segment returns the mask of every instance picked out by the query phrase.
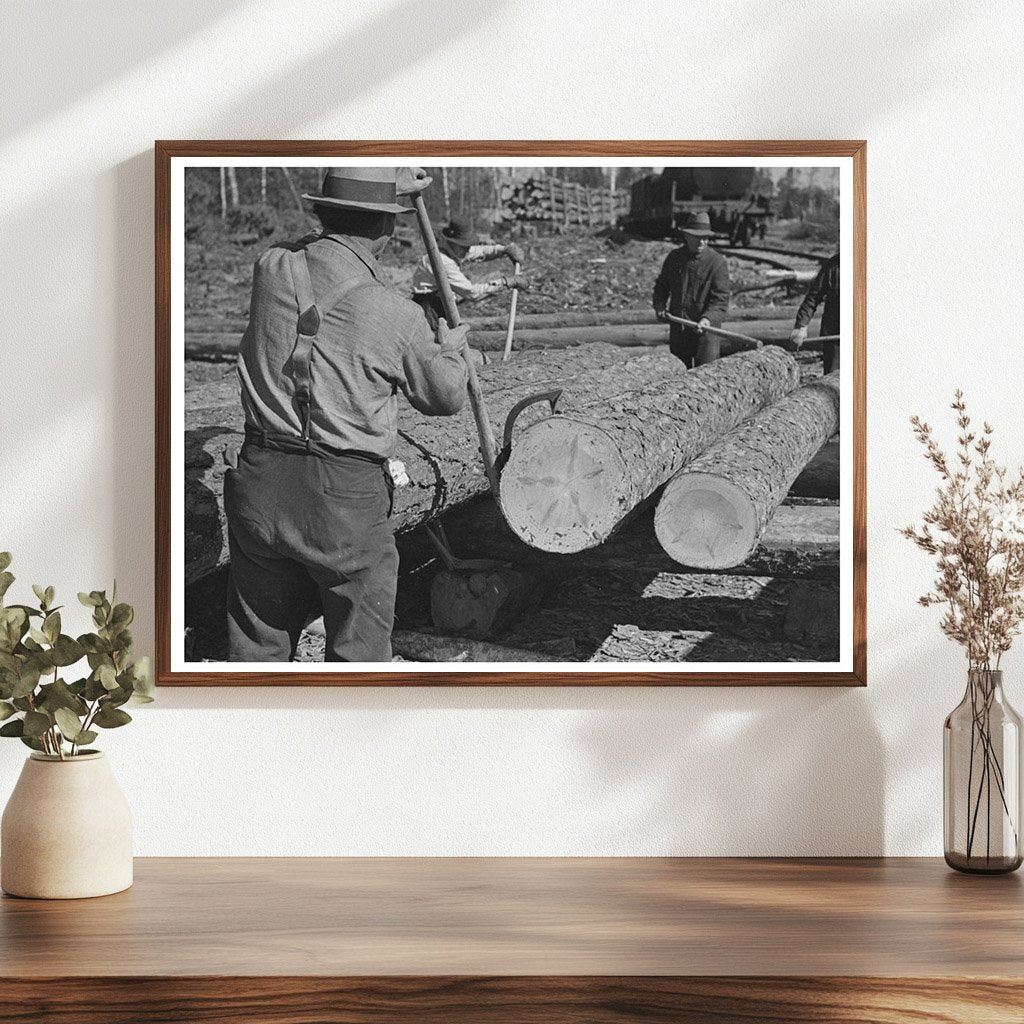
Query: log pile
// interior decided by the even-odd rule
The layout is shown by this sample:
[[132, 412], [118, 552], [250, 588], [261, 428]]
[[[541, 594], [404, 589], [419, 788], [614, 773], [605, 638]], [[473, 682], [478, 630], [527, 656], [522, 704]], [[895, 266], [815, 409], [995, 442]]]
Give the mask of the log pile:
[[[657, 386], [667, 391], [665, 401], [671, 401], [671, 380], [683, 380], [682, 364], [667, 352], [633, 357], [628, 351], [604, 344], [539, 353], [530, 358], [480, 368], [479, 375], [493, 423], [498, 428], [514, 405], [526, 396], [562, 389], [560, 407], [570, 412], [585, 405], [616, 405], [620, 392], [642, 393]], [[221, 507], [225, 461], [241, 445], [244, 423], [235, 378], [231, 373], [224, 379], [195, 386], [185, 396], [186, 535], [185, 540], [186, 583], [191, 583], [227, 562], [226, 527]], [[488, 490], [480, 459], [475, 422], [468, 406], [454, 417], [425, 417], [404, 404], [400, 412], [397, 457], [404, 462], [411, 484], [396, 491], [394, 517], [397, 532], [405, 531]], [[533, 407], [518, 421], [523, 426], [540, 415], [540, 407]]]
[[679, 564], [705, 569], [727, 569], [743, 563], [755, 550], [771, 519], [799, 474], [839, 427], [839, 372], [805, 385], [736, 428], [675, 475], [664, 488], [655, 516], [655, 531], [664, 550]]
[[[557, 553], [576, 552], [602, 543], [640, 505], [679, 470], [747, 418], [782, 398], [799, 385], [799, 372], [794, 358], [779, 348], [765, 348], [720, 360], [686, 373], [677, 361], [664, 377], [651, 379], [639, 388], [615, 366], [591, 376], [592, 396], [578, 410], [544, 418], [524, 429], [517, 438], [501, 479], [501, 508], [511, 529], [530, 546]], [[631, 361], [637, 363], [660, 358], [650, 356]]]
[[502, 218], [506, 221], [543, 221], [588, 227], [614, 224], [629, 211], [630, 195], [628, 190], [586, 186], [578, 183], [567, 182], [552, 176], [529, 177], [525, 182], [510, 183], [503, 186], [500, 194]]

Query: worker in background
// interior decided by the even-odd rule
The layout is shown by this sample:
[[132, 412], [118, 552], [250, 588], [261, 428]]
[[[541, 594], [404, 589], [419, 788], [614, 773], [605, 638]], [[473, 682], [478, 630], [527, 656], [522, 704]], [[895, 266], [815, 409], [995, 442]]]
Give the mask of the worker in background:
[[292, 661], [304, 622], [323, 611], [327, 661], [390, 662], [398, 564], [391, 517], [394, 480], [390, 475], [397, 434], [398, 391], [424, 415], [450, 415], [461, 411], [466, 395], [466, 327], [450, 330], [443, 319], [435, 338], [416, 305], [386, 285], [387, 277], [377, 261], [394, 231], [396, 216], [411, 211], [396, 201], [398, 183], [406, 193], [430, 182], [422, 170], [346, 166], [328, 170], [320, 192], [303, 197], [312, 202], [323, 231], [264, 252], [255, 263], [249, 323], [240, 345], [238, 364], [246, 433], [236, 467], [228, 467], [223, 498], [229, 530], [228, 656], [231, 661], [250, 663]]
[[688, 214], [681, 230], [683, 245], [669, 253], [664, 262], [653, 289], [653, 306], [658, 319], [667, 320], [667, 313], [697, 322], [700, 327], [692, 328], [670, 322], [669, 344], [671, 352], [689, 368], [714, 361], [720, 356], [720, 338], [704, 331], [704, 327], [721, 325], [727, 311], [730, 293], [730, 284], [727, 260], [709, 247], [709, 239], [713, 234], [707, 212]]
[[[503, 257], [521, 265], [525, 262], [523, 250], [515, 243], [504, 245], [482, 245], [479, 238], [463, 218], [453, 218], [441, 231], [438, 240], [442, 263], [456, 302], [474, 302], [506, 288], [529, 289], [528, 279], [521, 274], [508, 275], [483, 282], [473, 283], [461, 269], [467, 263], [487, 261]], [[413, 300], [423, 309], [429, 323], [435, 330], [439, 319], [444, 318], [444, 310], [428, 254], [424, 254], [417, 264], [412, 281]]]
[[[814, 316], [818, 306], [824, 303], [820, 332], [822, 336], [838, 335], [840, 331], [840, 287], [839, 254], [835, 253], [820, 269], [798, 310], [790, 341], [798, 351], [806, 343], [808, 334], [807, 327]], [[827, 375], [839, 368], [838, 351], [838, 342], [823, 342], [822, 347], [823, 373]]]

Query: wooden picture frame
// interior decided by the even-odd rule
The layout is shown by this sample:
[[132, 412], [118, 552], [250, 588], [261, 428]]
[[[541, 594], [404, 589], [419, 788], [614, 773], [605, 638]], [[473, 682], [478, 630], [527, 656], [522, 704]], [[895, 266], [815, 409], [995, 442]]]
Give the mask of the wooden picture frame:
[[[416, 686], [428, 685], [625, 686], [721, 685], [866, 686], [866, 498], [865, 494], [866, 320], [866, 143], [862, 141], [544, 141], [159, 141], [155, 144], [156, 552], [156, 664], [158, 685], [299, 685]], [[838, 167], [844, 186], [838, 201], [846, 231], [839, 237], [844, 267], [843, 316], [853, 342], [844, 344], [844, 379], [852, 382], [841, 433], [846, 434], [842, 522], [840, 611], [841, 657], [824, 668], [802, 668], [782, 662], [748, 668], [742, 663], [703, 664], [698, 661], [616, 668], [616, 662], [573, 662], [544, 664], [535, 672], [525, 665], [461, 662], [430, 665], [345, 668], [339, 665], [240, 666], [188, 659], [183, 626], [184, 556], [173, 531], [184, 533], [184, 458], [177, 466], [171, 461], [184, 450], [171, 425], [183, 423], [184, 303], [183, 175], [185, 166], [260, 166], [260, 160], [286, 167], [290, 160], [327, 165], [392, 160], [396, 165], [475, 162], [545, 167], [589, 161], [596, 166], [642, 161], [653, 166], [700, 166], [698, 162], [742, 161], [754, 168], [765, 164]]]

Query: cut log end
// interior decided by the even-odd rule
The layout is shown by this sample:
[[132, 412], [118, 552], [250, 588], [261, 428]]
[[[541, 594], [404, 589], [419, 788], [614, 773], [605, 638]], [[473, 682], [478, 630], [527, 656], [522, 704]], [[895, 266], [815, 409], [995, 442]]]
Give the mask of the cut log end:
[[704, 569], [725, 569], [741, 564], [753, 552], [758, 540], [758, 527], [756, 511], [748, 495], [731, 481], [704, 473], [684, 473], [676, 476], [666, 486], [655, 515], [655, 530], [659, 541], [667, 554], [682, 565]]
[[630, 493], [629, 479], [622, 456], [611, 437], [595, 425], [569, 417], [554, 416], [533, 425], [523, 432], [514, 445], [512, 455], [502, 474], [501, 487], [501, 504], [507, 520], [519, 537], [534, 548], [557, 553], [573, 552], [592, 546], [605, 538], [628, 509], [623, 503], [623, 496]]

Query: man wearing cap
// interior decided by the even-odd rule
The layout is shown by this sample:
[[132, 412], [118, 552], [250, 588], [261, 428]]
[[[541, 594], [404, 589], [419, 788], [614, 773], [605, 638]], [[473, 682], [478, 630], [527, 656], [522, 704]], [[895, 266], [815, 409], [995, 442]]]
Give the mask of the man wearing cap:
[[[792, 343], [798, 351], [807, 340], [807, 328], [819, 305], [824, 303], [820, 331], [821, 336], [839, 335], [840, 331], [840, 288], [839, 255], [837, 252], [823, 265], [808, 291], [798, 311], [791, 337]], [[838, 368], [838, 344], [834, 342], [822, 342], [823, 373], [827, 375]]]
[[[228, 659], [248, 663], [292, 660], [303, 624], [315, 613], [324, 612], [327, 661], [390, 662], [398, 558], [390, 522], [392, 489], [386, 462], [395, 451], [399, 392], [421, 413], [447, 416], [460, 411], [466, 395], [465, 328], [450, 330], [443, 320], [435, 338], [416, 305], [390, 288], [377, 261], [394, 229], [396, 216], [410, 211], [398, 203], [395, 168], [351, 167], [329, 169], [320, 192], [309, 196], [323, 231], [264, 252], [255, 263], [249, 323], [241, 342], [238, 364], [246, 431], [237, 466], [228, 469], [223, 490], [231, 556], [228, 601]], [[401, 169], [410, 192], [430, 183], [423, 173]]]
[[[504, 245], [484, 245], [466, 220], [456, 217], [442, 229], [438, 240], [442, 265], [457, 302], [464, 301], [475, 302], [504, 288], [528, 289], [528, 280], [520, 273], [476, 283], [469, 280], [462, 268], [466, 263], [486, 261], [506, 257], [514, 264], [525, 262], [522, 249], [515, 243]], [[425, 254], [417, 264], [412, 281], [413, 300], [420, 305], [433, 328], [444, 315], [443, 306], [429, 256]]]
[[666, 313], [700, 323], [700, 328], [692, 328], [670, 322], [670, 351], [689, 368], [714, 361], [720, 354], [719, 336], [703, 331], [704, 327], [721, 325], [727, 311], [730, 293], [730, 284], [727, 260], [709, 247], [708, 240], [713, 234], [707, 212], [688, 214], [682, 228], [683, 245], [668, 254], [653, 289], [653, 306], [659, 320], [667, 320]]

